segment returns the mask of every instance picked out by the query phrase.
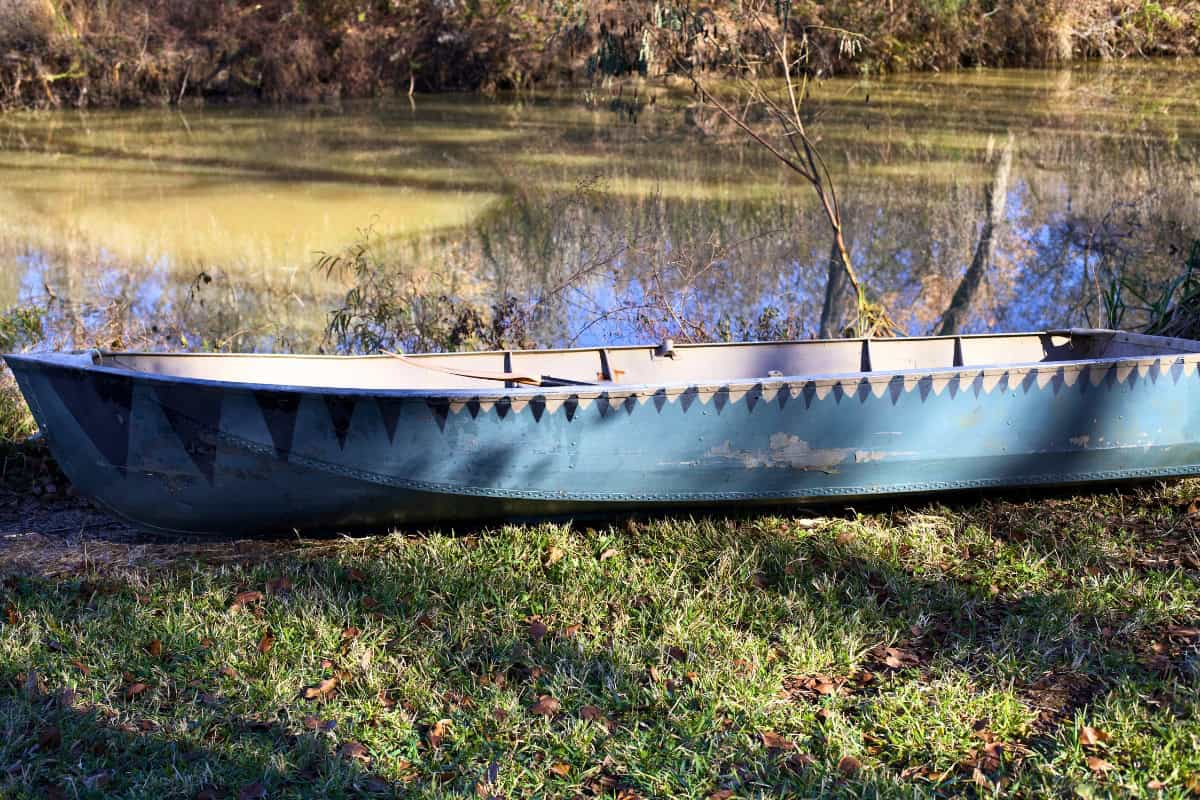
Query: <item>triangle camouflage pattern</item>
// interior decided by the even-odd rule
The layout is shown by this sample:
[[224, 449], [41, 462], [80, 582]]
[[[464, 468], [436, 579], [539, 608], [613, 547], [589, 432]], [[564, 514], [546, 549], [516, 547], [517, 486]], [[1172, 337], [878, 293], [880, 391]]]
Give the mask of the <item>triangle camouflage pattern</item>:
[[133, 384], [128, 376], [97, 371], [86, 373], [73, 369], [55, 369], [48, 372], [50, 382], [57, 395], [81, 429], [107, 462], [120, 470], [123, 476], [128, 465], [130, 425]]
[[211, 486], [214, 482], [214, 476], [223, 393], [219, 390], [203, 389], [192, 386], [164, 382], [155, 385], [155, 396], [170, 425], [179, 438], [190, 459]]

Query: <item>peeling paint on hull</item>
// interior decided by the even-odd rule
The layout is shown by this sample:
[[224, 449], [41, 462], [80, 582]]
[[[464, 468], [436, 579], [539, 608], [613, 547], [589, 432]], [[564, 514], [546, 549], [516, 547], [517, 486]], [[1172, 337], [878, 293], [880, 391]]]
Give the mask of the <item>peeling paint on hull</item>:
[[1200, 377], [1195, 356], [1096, 360], [1080, 363], [857, 374], [827, 378], [777, 378], [709, 385], [623, 386], [529, 389], [396, 391], [304, 388], [193, 380], [87, 365], [63, 356], [9, 357], [8, 361], [56, 457], [77, 488], [128, 519], [157, 530], [193, 533], [347, 529], [436, 521], [568, 515], [633, 509], [785, 503], [975, 488], [1079, 483], [1200, 473]]

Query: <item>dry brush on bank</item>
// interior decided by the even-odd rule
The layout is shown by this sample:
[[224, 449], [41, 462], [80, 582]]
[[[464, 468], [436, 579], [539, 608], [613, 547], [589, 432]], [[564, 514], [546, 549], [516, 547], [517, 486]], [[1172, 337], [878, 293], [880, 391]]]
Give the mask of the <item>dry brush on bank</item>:
[[[521, 88], [627, 73], [653, 74], [672, 69], [677, 57], [700, 69], [722, 71], [733, 63], [732, 53], [765, 49], [758, 30], [740, 26], [736, 3], [646, 3], [629, 0], [553, 3], [542, 0], [373, 0], [268, 0], [259, 3], [206, 0], [6, 0], [0, 7], [0, 107], [97, 106], [176, 103], [191, 98], [239, 98], [280, 101], [375, 95], [386, 91]], [[815, 54], [814, 73], [954, 68], [964, 66], [1040, 66], [1078, 59], [1160, 55], [1193, 55], [1200, 51], [1200, 2], [1194, 0], [908, 0], [827, 2], [786, 2], [793, 36], [806, 38]], [[685, 53], [658, 53], [650, 46], [652, 29], [695, 30]], [[864, 33], [862, 48], [844, 48], [840, 30]]]

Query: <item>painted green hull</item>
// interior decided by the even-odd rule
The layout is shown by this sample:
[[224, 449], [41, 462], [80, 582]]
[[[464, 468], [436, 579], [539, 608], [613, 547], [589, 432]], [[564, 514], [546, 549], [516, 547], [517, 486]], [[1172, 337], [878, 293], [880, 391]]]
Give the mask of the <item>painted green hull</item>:
[[601, 513], [633, 509], [774, 504], [977, 488], [1067, 484], [1200, 473], [1200, 355], [1166, 354], [996, 366], [880, 371], [693, 384], [394, 390], [284, 386], [188, 378], [93, 365], [84, 356], [55, 354], [6, 357], [56, 457], [76, 488], [127, 519], [156, 530], [191, 533], [341, 530], [397, 524]]

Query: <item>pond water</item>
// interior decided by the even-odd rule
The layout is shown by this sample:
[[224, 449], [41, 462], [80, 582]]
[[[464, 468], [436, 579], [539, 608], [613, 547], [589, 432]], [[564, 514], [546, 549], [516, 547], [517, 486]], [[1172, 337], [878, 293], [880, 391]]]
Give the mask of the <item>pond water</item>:
[[[830, 235], [810, 190], [679, 87], [616, 85], [590, 91], [487, 99], [446, 95], [329, 106], [42, 113], [0, 115], [0, 307], [55, 298], [99, 305], [120, 300], [133, 320], [176, 314], [199, 334], [234, 348], [312, 349], [350, 283], [316, 268], [319, 252], [336, 252], [364, 238], [422, 292], [451, 295], [486, 307], [510, 297], [535, 308], [533, 337], [539, 345], [641, 341], [657, 332], [746, 338], [815, 335], [824, 302]], [[992, 261], [961, 328], [968, 331], [1137, 323], [1137, 288], [1149, 290], [1179, 272], [1200, 225], [1200, 61], [1085, 65], [1065, 71], [978, 71], [815, 83], [808, 105], [813, 130], [838, 185], [852, 261], [907, 334], [935, 331], [976, 249], [994, 170], [988, 158], [1012, 136], [1013, 157]], [[1112, 302], [1112, 288], [1124, 281], [1123, 303]]]

